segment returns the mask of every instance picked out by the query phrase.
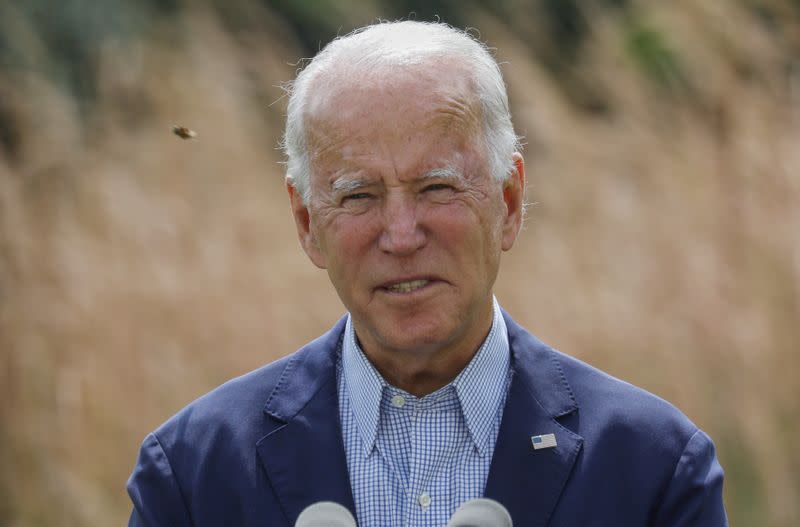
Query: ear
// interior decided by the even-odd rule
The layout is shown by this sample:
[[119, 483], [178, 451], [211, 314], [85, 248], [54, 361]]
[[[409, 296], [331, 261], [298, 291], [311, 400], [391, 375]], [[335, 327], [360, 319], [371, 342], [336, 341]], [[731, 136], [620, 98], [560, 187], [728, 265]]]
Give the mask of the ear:
[[524, 160], [521, 154], [517, 152], [512, 155], [514, 167], [510, 176], [504, 183], [503, 192], [503, 198], [506, 208], [506, 215], [503, 222], [502, 235], [502, 250], [506, 251], [510, 250], [513, 246], [521, 228], [524, 217], [524, 202], [525, 180]]
[[293, 185], [290, 178], [286, 177], [286, 187], [289, 195], [291, 207], [297, 230], [300, 243], [303, 249], [314, 265], [322, 269], [326, 269], [327, 267], [324, 254], [320, 249], [312, 229], [310, 212], [303, 200], [301, 194]]

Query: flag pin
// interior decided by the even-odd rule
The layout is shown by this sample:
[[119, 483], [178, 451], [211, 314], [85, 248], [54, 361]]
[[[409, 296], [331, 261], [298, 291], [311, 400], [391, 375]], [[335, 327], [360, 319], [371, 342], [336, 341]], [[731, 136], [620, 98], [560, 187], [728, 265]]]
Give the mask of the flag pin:
[[555, 447], [557, 446], [557, 442], [554, 434], [549, 434], [532, 436], [531, 441], [534, 449], [536, 450]]

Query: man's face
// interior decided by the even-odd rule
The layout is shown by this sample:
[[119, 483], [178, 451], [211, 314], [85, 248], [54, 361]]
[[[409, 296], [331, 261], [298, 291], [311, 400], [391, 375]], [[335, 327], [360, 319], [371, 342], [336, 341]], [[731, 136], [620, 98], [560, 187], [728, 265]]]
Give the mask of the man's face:
[[415, 67], [410, 71], [392, 72], [356, 82], [338, 82], [316, 87], [320, 97], [312, 97], [306, 117], [312, 172], [310, 184], [311, 196], [306, 205], [290, 187], [293, 208], [302, 245], [314, 263], [325, 270], [351, 316], [362, 347], [372, 359], [399, 353], [473, 353], [492, 324], [492, 287], [498, 272], [500, 253], [513, 245], [521, 223], [523, 173], [521, 156], [515, 155], [517, 171], [505, 186], [491, 177], [483, 144], [481, 109], [464, 74], [452, 67]]

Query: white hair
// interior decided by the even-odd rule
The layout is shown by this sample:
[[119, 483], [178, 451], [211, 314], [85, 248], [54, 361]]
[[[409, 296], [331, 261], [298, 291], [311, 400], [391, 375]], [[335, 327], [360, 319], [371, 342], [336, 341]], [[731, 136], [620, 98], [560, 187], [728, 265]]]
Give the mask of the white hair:
[[305, 127], [305, 114], [309, 98], [314, 97], [311, 88], [313, 81], [321, 76], [340, 73], [345, 65], [363, 69], [377, 66], [418, 64], [434, 58], [461, 59], [468, 66], [483, 115], [483, 133], [490, 171], [497, 181], [505, 181], [513, 171], [512, 154], [519, 149], [519, 142], [512, 125], [505, 85], [499, 67], [486, 46], [467, 33], [445, 24], [409, 21], [379, 23], [361, 28], [345, 36], [336, 38], [315, 56], [288, 87], [289, 98], [283, 147], [287, 160], [287, 179], [299, 193], [306, 204], [310, 197], [310, 178], [311, 166]]

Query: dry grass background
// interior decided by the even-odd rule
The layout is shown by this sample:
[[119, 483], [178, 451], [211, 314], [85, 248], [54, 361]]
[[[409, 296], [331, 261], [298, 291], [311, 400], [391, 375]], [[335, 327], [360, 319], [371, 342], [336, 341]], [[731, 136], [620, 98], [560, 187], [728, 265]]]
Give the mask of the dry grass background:
[[[295, 238], [276, 148], [285, 105], [278, 84], [292, 77], [300, 47], [293, 33], [267, 10], [246, 2], [250, 29], [232, 34], [213, 10], [199, 7], [181, 10], [173, 21], [130, 40], [99, 42], [95, 56], [96, 100], [88, 109], [36, 71], [0, 70], [0, 109], [16, 133], [0, 154], [0, 526], [123, 525], [130, 507], [123, 488], [143, 436], [183, 405], [227, 379], [287, 353], [329, 327], [343, 311], [325, 275], [306, 261]], [[734, 1], [639, 3], [646, 24], [665, 31], [686, 75], [665, 87], [640, 74], [618, 29], [626, 23], [616, 11], [594, 10], [586, 55], [574, 66], [573, 77], [603, 95], [610, 110], [591, 113], [573, 103], [548, 69], [532, 58], [530, 45], [488, 12], [476, 11], [471, 18], [504, 62], [518, 132], [526, 136], [530, 216], [517, 246], [505, 258], [496, 290], [501, 302], [515, 318], [551, 344], [674, 402], [715, 439], [727, 475], [726, 498], [732, 525], [787, 527], [800, 524], [799, 388], [800, 316], [800, 59], [790, 53], [800, 37], [796, 14], [765, 25]], [[169, 132], [175, 122], [198, 131], [198, 141], [181, 141]], [[36, 43], [20, 18], [2, 28]], [[367, 2], [352, 25], [382, 14]], [[517, 23], [536, 31], [537, 17], [521, 12]], [[789, 3], [767, 1], [781, 14]]]

